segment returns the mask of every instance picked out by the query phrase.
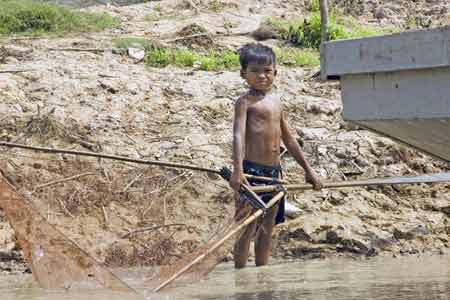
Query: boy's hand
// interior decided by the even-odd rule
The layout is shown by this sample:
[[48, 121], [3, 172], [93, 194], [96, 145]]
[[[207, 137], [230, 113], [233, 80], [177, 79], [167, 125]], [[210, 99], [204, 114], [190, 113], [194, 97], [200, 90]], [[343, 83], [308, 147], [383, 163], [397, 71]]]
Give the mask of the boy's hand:
[[235, 192], [238, 192], [242, 184], [244, 184], [249, 185], [249, 184], [243, 172], [236, 172], [234, 171], [230, 179], [230, 185]]
[[315, 173], [311, 171], [306, 173], [306, 182], [311, 183], [316, 191], [323, 189], [321, 188], [323, 187], [321, 182]]

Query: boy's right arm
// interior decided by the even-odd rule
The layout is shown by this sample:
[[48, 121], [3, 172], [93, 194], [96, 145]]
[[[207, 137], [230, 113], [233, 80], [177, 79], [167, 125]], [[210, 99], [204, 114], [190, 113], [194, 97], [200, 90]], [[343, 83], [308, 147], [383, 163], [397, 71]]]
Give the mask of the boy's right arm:
[[243, 170], [243, 162], [245, 151], [245, 134], [246, 130], [247, 108], [247, 102], [244, 97], [240, 97], [236, 102], [235, 107], [234, 119], [233, 130], [233, 173], [230, 179], [230, 186], [237, 192], [243, 183], [248, 184], [247, 180], [245, 178]]

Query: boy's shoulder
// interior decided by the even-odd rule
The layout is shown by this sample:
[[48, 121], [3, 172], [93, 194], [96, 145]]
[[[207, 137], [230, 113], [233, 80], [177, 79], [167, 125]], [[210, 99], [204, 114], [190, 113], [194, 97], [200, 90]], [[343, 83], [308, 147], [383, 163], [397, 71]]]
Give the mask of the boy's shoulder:
[[250, 98], [250, 94], [249, 91], [247, 91], [242, 93], [241, 93], [235, 102], [235, 105], [243, 105], [247, 104], [247, 100], [251, 99]]

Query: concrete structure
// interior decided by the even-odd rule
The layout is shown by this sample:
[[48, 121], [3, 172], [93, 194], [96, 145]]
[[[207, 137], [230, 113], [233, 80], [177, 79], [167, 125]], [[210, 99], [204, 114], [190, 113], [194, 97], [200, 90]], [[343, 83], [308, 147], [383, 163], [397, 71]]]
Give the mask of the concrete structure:
[[416, 31], [376, 37], [329, 42], [324, 44], [321, 50], [321, 76], [325, 79], [340, 79], [342, 87], [343, 115], [344, 119], [404, 143], [443, 160], [450, 162], [450, 26], [424, 31]]

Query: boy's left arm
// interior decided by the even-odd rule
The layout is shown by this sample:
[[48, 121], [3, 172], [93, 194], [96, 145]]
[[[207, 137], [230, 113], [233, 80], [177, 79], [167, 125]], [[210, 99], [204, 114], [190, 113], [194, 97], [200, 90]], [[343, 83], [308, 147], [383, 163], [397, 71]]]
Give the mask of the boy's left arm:
[[286, 147], [288, 151], [294, 158], [302, 167], [305, 171], [306, 181], [313, 185], [315, 190], [319, 190], [323, 187], [319, 179], [306, 160], [304, 156], [300, 146], [294, 136], [286, 119], [284, 112], [282, 112], [281, 121], [281, 128], [282, 140]]

